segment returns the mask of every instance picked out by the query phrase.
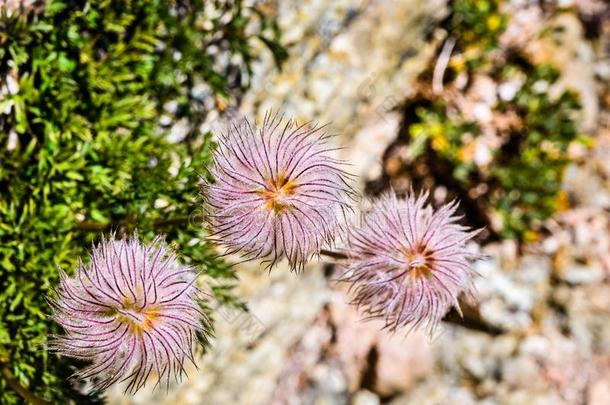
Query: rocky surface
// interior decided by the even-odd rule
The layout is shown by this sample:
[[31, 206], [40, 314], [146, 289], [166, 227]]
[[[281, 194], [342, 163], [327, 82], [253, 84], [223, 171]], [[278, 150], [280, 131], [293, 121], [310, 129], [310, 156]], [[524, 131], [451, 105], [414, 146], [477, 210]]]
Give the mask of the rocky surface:
[[[433, 333], [387, 334], [374, 322], [364, 322], [350, 305], [343, 287], [332, 282], [332, 269], [314, 262], [301, 274], [291, 274], [283, 264], [267, 273], [257, 263], [241, 264], [238, 294], [248, 305], [249, 313], [219, 308], [216, 336], [212, 350], [200, 359], [199, 370], [190, 370], [190, 378], [168, 394], [144, 391], [131, 398], [123, 397], [118, 389], [108, 394], [112, 404], [353, 404], [358, 405], [395, 404], [606, 404], [610, 395], [610, 121], [608, 90], [610, 66], [606, 50], [610, 26], [602, 24], [599, 39], [587, 42], [575, 13], [585, 15], [588, 10], [564, 1], [573, 10], [556, 23], [566, 25], [562, 60], [571, 60], [564, 71], [564, 85], [579, 89], [586, 110], [582, 128], [596, 137], [593, 149], [573, 150], [575, 162], [566, 173], [565, 186], [573, 206], [547, 222], [547, 234], [537, 243], [520, 249], [510, 241], [487, 245], [482, 252], [485, 258], [477, 262], [477, 308], [482, 326], [471, 328], [467, 322], [444, 323]], [[260, 118], [268, 109], [277, 109], [298, 119], [328, 123], [345, 150], [340, 152], [353, 163], [352, 172], [367, 180], [380, 176], [385, 148], [395, 139], [401, 118], [394, 107], [408, 95], [418, 72], [430, 61], [436, 45], [434, 23], [446, 13], [444, 1], [333, 1], [312, 0], [264, 3], [269, 10], [276, 10], [291, 55], [281, 73], [274, 70], [272, 60], [264, 60], [255, 67], [254, 87], [243, 99], [240, 112]], [[521, 7], [513, 11], [523, 26], [543, 23], [536, 11]], [[561, 57], [550, 48], [531, 42], [532, 53], [541, 48], [552, 57]], [[203, 129], [222, 126], [222, 120], [212, 115]], [[598, 7], [596, 1], [586, 1], [578, 6]]]

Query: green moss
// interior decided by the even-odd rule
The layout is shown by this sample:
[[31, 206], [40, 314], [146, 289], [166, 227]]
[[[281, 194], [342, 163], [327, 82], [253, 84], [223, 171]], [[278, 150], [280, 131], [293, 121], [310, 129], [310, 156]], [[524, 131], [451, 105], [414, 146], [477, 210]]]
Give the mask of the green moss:
[[[72, 272], [78, 257], [82, 257], [103, 232], [129, 233], [137, 229], [143, 240], [151, 240], [156, 233], [163, 233], [180, 253], [182, 259], [218, 281], [215, 289], [221, 302], [234, 302], [231, 292], [233, 269], [214, 255], [197, 216], [199, 178], [206, 175], [213, 147], [210, 137], [198, 134], [198, 125], [205, 117], [209, 103], [238, 95], [247, 85], [253, 55], [250, 42], [262, 38], [280, 62], [285, 55], [278, 41], [278, 32], [273, 22], [257, 11], [245, 8], [240, 2], [177, 2], [135, 0], [67, 1], [50, 0], [41, 15], [0, 16], [0, 76], [13, 75], [19, 83], [19, 92], [0, 96], [0, 342], [2, 367], [7, 366], [25, 388], [54, 403], [65, 403], [71, 398], [82, 404], [96, 399], [80, 397], [65, 380], [76, 364], [45, 351], [47, 336], [60, 330], [49, 318], [50, 309], [44, 299], [57, 283], [59, 267]], [[186, 120], [189, 130], [184, 142], [170, 143], [160, 123], [161, 115], [169, 115], [171, 121]], [[0, 378], [0, 403], [7, 404], [21, 403], [20, 397]], [[203, 98], [192, 95], [191, 88], [202, 83], [209, 93]], [[205, 12], [212, 7], [220, 9], [225, 18], [207, 18]], [[240, 56], [229, 59], [230, 64], [221, 64], [222, 55]], [[175, 106], [170, 114], [163, 106], [170, 100]], [[215, 55], [207, 51], [212, 44], [219, 50]], [[256, 27], [247, 34], [245, 27], [252, 24]]]
[[[515, 238], [522, 241], [535, 238], [537, 229], [541, 222], [566, 205], [566, 197], [561, 191], [562, 174], [569, 161], [567, 150], [570, 143], [580, 140], [576, 122], [579, 105], [577, 93], [566, 91], [552, 99], [546, 91], [559, 80], [559, 72], [550, 66], [532, 64], [515, 49], [504, 51], [497, 49], [499, 36], [507, 25], [508, 17], [500, 13], [497, 1], [457, 0], [452, 3], [452, 14], [444, 24], [449, 35], [455, 39], [458, 48], [450, 61], [445, 86], [451, 88], [458, 74], [463, 73], [470, 78], [485, 76], [499, 83], [517, 79], [523, 82], [514, 97], [509, 100], [500, 99], [492, 106], [493, 122], [499, 117], [511, 123], [496, 127], [499, 143], [490, 145], [491, 161], [486, 165], [478, 166], [472, 157], [474, 144], [483, 134], [479, 122], [467, 118], [451, 98], [446, 96], [420, 98], [410, 108], [416, 112], [407, 129], [412, 156], [428, 159], [429, 171], [443, 183], [438, 162], [443, 162], [442, 170], [448, 170], [451, 180], [443, 184], [464, 201], [473, 199], [473, 210], [483, 210], [487, 219], [478, 225], [491, 227], [493, 216], [499, 221], [499, 228], [490, 230], [505, 238]], [[474, 198], [468, 193], [482, 183], [487, 191]], [[500, 23], [488, 24], [491, 19]], [[498, 52], [506, 52], [499, 58]], [[459, 93], [463, 90], [451, 89]]]
[[445, 25], [449, 35], [456, 39], [457, 49], [464, 54], [467, 67], [471, 69], [481, 67], [487, 63], [486, 53], [492, 51], [497, 48], [499, 35], [505, 30], [509, 18], [500, 11], [501, 0], [454, 0], [451, 4], [452, 13]]

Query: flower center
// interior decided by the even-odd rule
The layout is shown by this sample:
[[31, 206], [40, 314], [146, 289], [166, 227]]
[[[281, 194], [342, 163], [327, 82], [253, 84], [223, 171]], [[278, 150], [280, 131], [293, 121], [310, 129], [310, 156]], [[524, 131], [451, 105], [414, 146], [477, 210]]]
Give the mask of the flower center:
[[406, 255], [408, 262], [408, 266], [410, 269], [409, 274], [414, 278], [424, 278], [428, 279], [431, 275], [432, 272], [430, 266], [429, 268], [428, 263], [424, 254], [417, 252], [407, 251]]
[[271, 210], [277, 214], [279, 213], [288, 207], [287, 199], [293, 195], [297, 186], [284, 175], [280, 174], [276, 179], [268, 179], [265, 189], [258, 193], [266, 200], [265, 205], [266, 209]]
[[116, 308], [109, 311], [111, 316], [116, 316], [117, 321], [119, 322], [128, 324], [131, 332], [141, 333], [143, 331], [151, 329], [154, 325], [154, 321], [158, 319], [158, 308], [154, 307], [141, 309], [127, 299], [123, 304], [122, 308]]

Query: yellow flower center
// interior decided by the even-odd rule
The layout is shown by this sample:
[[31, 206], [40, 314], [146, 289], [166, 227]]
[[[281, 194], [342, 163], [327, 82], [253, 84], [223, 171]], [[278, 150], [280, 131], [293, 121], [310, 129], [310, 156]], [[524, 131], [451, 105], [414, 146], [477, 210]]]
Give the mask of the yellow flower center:
[[115, 316], [118, 322], [128, 324], [131, 333], [142, 333], [142, 331], [150, 330], [154, 326], [154, 322], [158, 319], [159, 308], [155, 307], [141, 309], [129, 300], [125, 300], [121, 309], [114, 309], [109, 311], [110, 316]]
[[409, 273], [412, 278], [423, 278], [427, 279], [431, 276], [432, 272], [431, 268], [428, 266], [428, 262], [424, 254], [418, 252], [414, 252], [410, 250], [406, 251], [406, 256], [409, 264], [408, 265], [410, 269]]
[[286, 175], [280, 174], [277, 179], [267, 179], [267, 183], [264, 190], [259, 191], [259, 193], [265, 200], [265, 208], [272, 211], [277, 214], [279, 213], [288, 207], [285, 199], [295, 194], [296, 184], [288, 179]]

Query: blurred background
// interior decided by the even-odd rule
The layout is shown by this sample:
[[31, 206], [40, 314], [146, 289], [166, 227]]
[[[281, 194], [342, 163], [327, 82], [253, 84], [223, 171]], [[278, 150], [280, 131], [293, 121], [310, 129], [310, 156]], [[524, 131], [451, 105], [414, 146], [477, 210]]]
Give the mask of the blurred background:
[[[16, 385], [58, 402], [128, 404], [392, 404], [610, 404], [610, 3], [600, 0], [425, 0], [147, 1], [0, 1], [0, 334], [1, 398], [4, 403], [22, 403]], [[209, 161], [213, 134], [237, 116], [261, 119], [271, 109], [300, 120], [326, 123], [358, 179], [357, 190], [372, 197], [392, 187], [399, 193], [429, 188], [433, 205], [459, 198], [465, 224], [484, 228], [474, 246], [485, 258], [476, 262], [477, 302], [464, 302], [464, 319], [451, 311], [435, 333], [384, 333], [378, 323], [361, 321], [332, 265], [313, 261], [302, 274], [292, 274], [284, 263], [268, 273], [256, 262], [231, 267], [216, 259], [201, 227], [197, 182]], [[163, 231], [187, 261], [202, 268], [204, 281], [214, 286], [215, 338], [186, 381], [165, 393], [147, 389], [127, 398], [118, 386], [101, 398], [84, 398], [81, 388], [63, 383], [76, 365], [37, 350], [55, 330], [42, 297], [55, 284], [57, 267], [72, 269], [78, 256], [104, 231], [130, 232], [137, 227], [144, 239]]]

